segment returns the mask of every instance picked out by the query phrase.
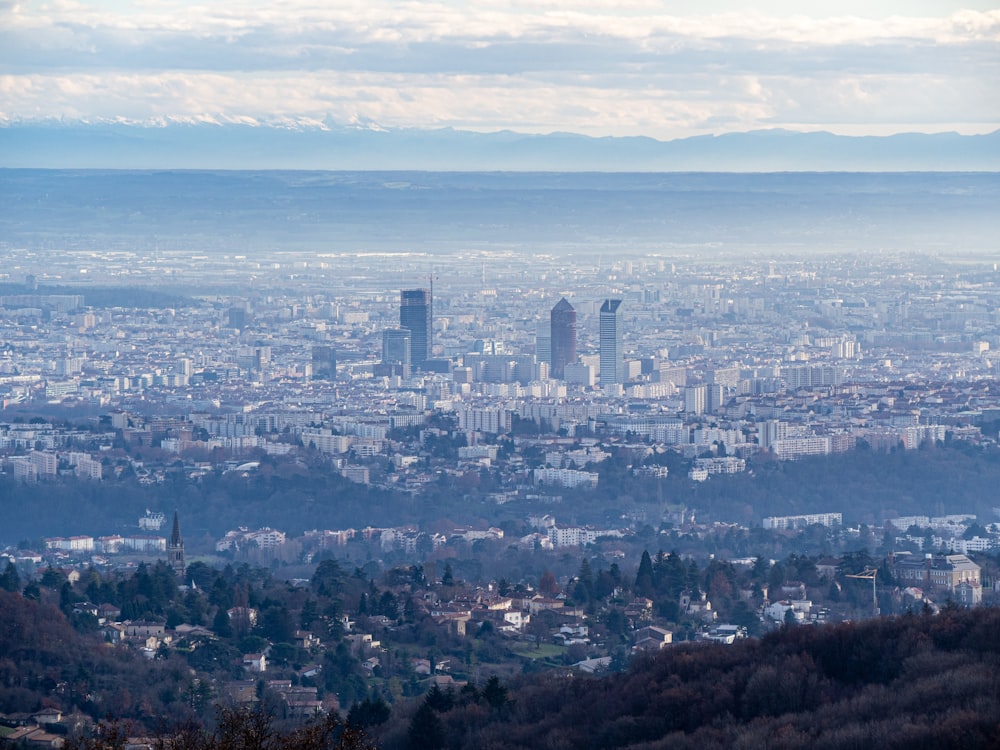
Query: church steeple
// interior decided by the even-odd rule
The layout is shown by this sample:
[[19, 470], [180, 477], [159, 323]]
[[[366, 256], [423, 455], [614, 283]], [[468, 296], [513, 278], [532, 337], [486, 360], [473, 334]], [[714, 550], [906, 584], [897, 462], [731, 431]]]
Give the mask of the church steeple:
[[185, 572], [184, 546], [180, 531], [177, 511], [175, 510], [173, 521], [173, 526], [171, 535], [167, 545], [168, 564], [173, 568], [178, 578], [182, 580]]

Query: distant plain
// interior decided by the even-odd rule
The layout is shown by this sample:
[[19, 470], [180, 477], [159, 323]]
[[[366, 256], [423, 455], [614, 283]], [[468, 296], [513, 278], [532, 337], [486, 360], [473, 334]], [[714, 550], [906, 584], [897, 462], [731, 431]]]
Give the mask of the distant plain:
[[1000, 251], [1000, 173], [601, 173], [35, 170], [0, 169], [0, 246], [8, 249], [176, 251], [234, 253], [387, 251], [429, 253], [492, 249], [564, 255], [604, 253], [676, 256], [723, 254], [791, 254], [819, 252], [925, 252], [959, 257]]

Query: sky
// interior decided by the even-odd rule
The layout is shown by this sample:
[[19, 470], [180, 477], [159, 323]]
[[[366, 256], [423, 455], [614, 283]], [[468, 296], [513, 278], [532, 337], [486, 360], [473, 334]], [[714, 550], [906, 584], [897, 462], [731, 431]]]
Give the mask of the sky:
[[455, 1], [309, 0], [189, 2], [185, 0], [0, 0], [0, 123], [49, 118], [90, 121], [114, 120], [159, 125], [177, 122], [245, 122], [295, 127], [448, 128], [486, 132], [509, 130], [530, 133], [565, 131], [597, 136], [649, 136], [659, 140], [771, 128], [862, 135], [920, 132], [987, 133], [1000, 127], [1000, 0], [818, 0], [655, 2], [651, 0], [491, 0]]

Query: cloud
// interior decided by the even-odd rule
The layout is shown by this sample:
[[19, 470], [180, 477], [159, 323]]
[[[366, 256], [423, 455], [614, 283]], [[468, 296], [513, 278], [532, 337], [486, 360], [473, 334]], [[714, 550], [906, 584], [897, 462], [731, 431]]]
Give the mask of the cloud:
[[394, 127], [446, 125], [479, 129], [559, 130], [671, 137], [706, 130], [748, 128], [787, 123], [816, 127], [891, 120], [928, 126], [1000, 122], [1000, 104], [985, 83], [1000, 80], [1000, 11], [961, 11], [942, 17], [773, 16], [756, 13], [665, 14], [660, 3], [607, 1], [585, 5], [557, 0], [542, 3], [340, 2], [330, 5], [299, 0], [263, 5], [237, 2], [192, 6], [179, 2], [155, 0], [113, 12], [90, 4], [6, 5], [0, 0], [0, 71], [0, 110], [8, 116], [123, 117], [140, 120], [161, 117], [364, 119]]

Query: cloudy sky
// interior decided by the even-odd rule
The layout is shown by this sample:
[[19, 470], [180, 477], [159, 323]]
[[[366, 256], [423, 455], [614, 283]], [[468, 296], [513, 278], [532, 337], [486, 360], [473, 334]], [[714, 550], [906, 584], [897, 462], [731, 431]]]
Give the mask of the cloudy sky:
[[902, 131], [984, 133], [1000, 128], [1000, 0], [794, 0], [667, 2], [648, 0], [439, 0], [309, 0], [189, 2], [182, 0], [0, 0], [0, 121], [50, 118], [160, 122], [197, 120], [329, 124], [535, 132], [569, 131], [594, 135], [645, 135], [661, 139], [773, 127], [855, 134], [884, 134]]

